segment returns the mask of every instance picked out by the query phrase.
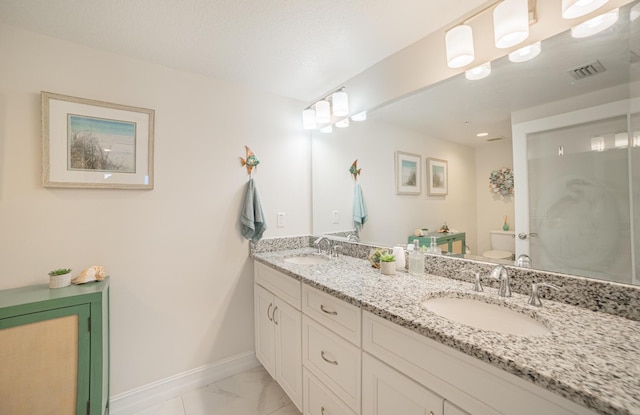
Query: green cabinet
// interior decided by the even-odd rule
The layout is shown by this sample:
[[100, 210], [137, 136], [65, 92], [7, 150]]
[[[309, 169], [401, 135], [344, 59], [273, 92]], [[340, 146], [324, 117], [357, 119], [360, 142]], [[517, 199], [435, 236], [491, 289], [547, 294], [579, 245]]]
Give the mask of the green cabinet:
[[423, 237], [409, 236], [407, 241], [412, 244], [415, 239], [419, 240], [419, 246], [430, 247], [431, 241], [431, 237], [435, 235], [437, 244], [441, 249], [443, 251], [455, 254], [464, 254], [466, 245], [466, 234], [463, 232], [452, 232], [448, 233], [432, 232], [427, 232]]
[[109, 385], [109, 278], [101, 282], [55, 289], [51, 289], [46, 285], [38, 285], [0, 291], [0, 378], [0, 414], [108, 415]]

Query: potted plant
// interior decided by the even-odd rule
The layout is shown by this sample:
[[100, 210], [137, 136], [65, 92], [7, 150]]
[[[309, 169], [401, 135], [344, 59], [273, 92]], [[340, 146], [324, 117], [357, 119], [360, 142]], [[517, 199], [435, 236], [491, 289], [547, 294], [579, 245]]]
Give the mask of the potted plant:
[[381, 273], [385, 275], [396, 275], [396, 270], [395, 255], [388, 253], [382, 253], [380, 256], [380, 265]]
[[50, 288], [62, 288], [70, 285], [71, 277], [71, 268], [59, 268], [61, 269], [56, 269], [49, 272], [48, 275], [50, 276], [49, 285]]

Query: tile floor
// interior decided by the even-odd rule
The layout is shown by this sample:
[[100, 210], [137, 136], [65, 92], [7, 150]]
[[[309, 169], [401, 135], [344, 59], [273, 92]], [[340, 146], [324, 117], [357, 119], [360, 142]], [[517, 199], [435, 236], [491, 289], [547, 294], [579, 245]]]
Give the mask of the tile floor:
[[181, 396], [136, 413], [135, 415], [301, 415], [280, 387], [270, 376], [264, 368], [260, 366], [187, 393]]

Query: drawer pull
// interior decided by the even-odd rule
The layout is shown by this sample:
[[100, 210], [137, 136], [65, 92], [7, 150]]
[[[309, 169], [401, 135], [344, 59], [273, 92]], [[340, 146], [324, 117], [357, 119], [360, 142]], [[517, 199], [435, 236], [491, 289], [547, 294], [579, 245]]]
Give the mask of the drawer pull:
[[321, 311], [322, 311], [327, 314], [332, 315], [336, 315], [339, 314], [335, 311], [329, 311], [324, 308], [324, 305], [321, 304], [320, 307]]
[[267, 316], [269, 320], [269, 321], [273, 321], [273, 319], [271, 315], [270, 316], [270, 311], [273, 305], [274, 304], [270, 303], [268, 308], [267, 311]]
[[278, 308], [277, 304], [274, 309], [272, 314], [273, 318], [273, 322], [276, 324], [274, 325], [278, 325], [278, 321], [274, 318], [276, 317], [275, 314]]
[[333, 360], [328, 359], [325, 355], [325, 352], [323, 351], [321, 351], [321, 355], [322, 359], [328, 363], [332, 364], [333, 365], [338, 365], [338, 362]]

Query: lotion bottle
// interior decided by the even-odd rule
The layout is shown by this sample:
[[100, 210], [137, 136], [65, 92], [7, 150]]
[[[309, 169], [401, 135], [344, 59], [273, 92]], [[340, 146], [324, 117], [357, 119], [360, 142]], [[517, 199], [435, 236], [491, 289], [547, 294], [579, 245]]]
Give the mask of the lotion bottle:
[[409, 274], [416, 276], [421, 276], [424, 274], [425, 264], [424, 254], [421, 251], [419, 245], [419, 240], [415, 239], [414, 242], [414, 251], [409, 253]]

